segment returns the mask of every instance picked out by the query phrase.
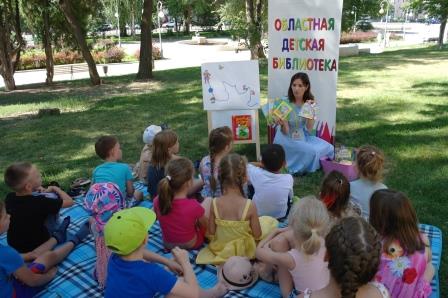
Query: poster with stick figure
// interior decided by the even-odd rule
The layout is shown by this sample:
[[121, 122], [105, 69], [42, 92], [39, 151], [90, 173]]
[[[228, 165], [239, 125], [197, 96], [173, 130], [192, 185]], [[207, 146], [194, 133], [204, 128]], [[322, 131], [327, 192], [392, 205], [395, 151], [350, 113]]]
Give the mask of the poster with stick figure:
[[203, 94], [203, 98], [204, 110], [221, 110], [244, 109], [258, 109], [260, 105], [260, 97], [259, 70], [258, 61], [253, 60], [249, 61], [240, 61], [228, 62], [206, 63], [202, 64], [201, 71]]

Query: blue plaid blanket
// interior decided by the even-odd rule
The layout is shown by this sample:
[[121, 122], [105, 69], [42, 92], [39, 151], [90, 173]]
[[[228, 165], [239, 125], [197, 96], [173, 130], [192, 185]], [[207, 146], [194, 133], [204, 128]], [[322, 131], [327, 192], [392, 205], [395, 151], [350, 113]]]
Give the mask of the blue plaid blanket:
[[[58, 266], [58, 274], [37, 297], [46, 297], [50, 298], [61, 297], [75, 297], [79, 298], [88, 297], [103, 297], [103, 293], [99, 288], [93, 277], [93, 273], [95, 265], [95, 246], [93, 237], [89, 236], [87, 239], [77, 246], [75, 250]], [[431, 298], [439, 298], [439, 282], [438, 271], [440, 266], [440, 262], [442, 249], [442, 234], [439, 228], [430, 225], [420, 224], [421, 231], [427, 234], [431, 242], [432, 256], [432, 260], [437, 272], [431, 284], [433, 291]], [[281, 297], [278, 285], [259, 280], [252, 288], [241, 291], [231, 291], [224, 297]], [[65, 216], [70, 215], [72, 219], [69, 229], [69, 233], [77, 230], [84, 221], [88, 219], [88, 213], [82, 208], [82, 198], [76, 198], [74, 206], [61, 212], [61, 216]], [[197, 277], [199, 283], [202, 288], [211, 288], [217, 283], [216, 271], [216, 267], [209, 265], [193, 265], [194, 271]], [[149, 238], [148, 247], [150, 250], [171, 259], [171, 255], [164, 250], [161, 235], [161, 230], [157, 221], [151, 229]], [[190, 252], [190, 262], [194, 264], [198, 251], [196, 250]], [[152, 203], [148, 201], [144, 201], [139, 205], [152, 208]], [[135, 188], [146, 191], [143, 185], [136, 183]], [[6, 244], [6, 238], [4, 234], [0, 239], [0, 243]]]

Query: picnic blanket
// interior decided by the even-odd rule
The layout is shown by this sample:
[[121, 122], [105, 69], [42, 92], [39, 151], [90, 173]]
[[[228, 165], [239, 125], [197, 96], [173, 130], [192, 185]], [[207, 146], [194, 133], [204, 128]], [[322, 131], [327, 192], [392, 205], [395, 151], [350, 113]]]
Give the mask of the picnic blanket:
[[[37, 297], [45, 297], [49, 298], [64, 297], [74, 297], [78, 298], [89, 297], [103, 297], [103, 293], [92, 276], [95, 265], [95, 246], [93, 237], [89, 236], [86, 240], [79, 244], [59, 266], [57, 275]], [[439, 281], [438, 272], [440, 264], [442, 245], [442, 235], [440, 229], [434, 226], [421, 224], [420, 227], [421, 231], [426, 233], [430, 239], [432, 252], [432, 262], [436, 269], [436, 274], [431, 284], [433, 291], [431, 298], [439, 298]], [[224, 297], [279, 297], [281, 296], [278, 284], [273, 284], [260, 280], [253, 287], [242, 291], [231, 291]], [[194, 250], [190, 252], [190, 260], [199, 283], [202, 288], [211, 288], [217, 283], [216, 271], [216, 267], [211, 265], [194, 265], [198, 250]], [[79, 228], [82, 223], [88, 218], [88, 213], [82, 208], [82, 198], [76, 198], [74, 206], [61, 212], [61, 216], [65, 216], [70, 215], [72, 219], [69, 229], [72, 233]], [[171, 259], [172, 255], [164, 250], [161, 235], [161, 230], [157, 221], [151, 229], [148, 244], [150, 250]], [[139, 183], [135, 183], [135, 188], [146, 192], [146, 187]], [[152, 203], [149, 201], [144, 201], [139, 205], [145, 207], [152, 208]], [[0, 237], [1, 244], [6, 244], [6, 235]]]

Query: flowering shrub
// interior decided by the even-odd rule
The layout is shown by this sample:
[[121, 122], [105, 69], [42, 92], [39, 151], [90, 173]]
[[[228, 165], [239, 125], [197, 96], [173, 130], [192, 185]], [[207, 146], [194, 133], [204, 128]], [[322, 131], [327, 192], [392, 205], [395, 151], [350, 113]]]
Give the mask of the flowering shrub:
[[95, 51], [97, 52], [93, 52], [92, 55], [95, 62], [96, 63], [105, 63], [106, 59], [105, 58], [105, 52], [103, 51]]
[[118, 47], [113, 47], [106, 51], [105, 55], [105, 59], [107, 63], [112, 63], [121, 62], [125, 56], [125, 53], [123, 49]]
[[340, 44], [357, 43], [368, 42], [375, 41], [376, 39], [377, 33], [371, 31], [365, 32], [359, 31], [357, 32], [352, 32], [348, 33], [342, 32], [340, 40]]
[[[152, 48], [152, 56], [154, 60], [158, 60], [161, 59], [161, 53], [160, 48], [156, 47], [158, 46], [153, 45]], [[137, 50], [134, 54], [134, 56], [138, 61], [140, 57], [140, 50]]]
[[64, 51], [54, 53], [53, 57], [54, 59], [54, 63], [55, 65], [66, 64], [71, 64], [84, 62], [82, 55], [78, 52], [67, 50], [62, 50]]

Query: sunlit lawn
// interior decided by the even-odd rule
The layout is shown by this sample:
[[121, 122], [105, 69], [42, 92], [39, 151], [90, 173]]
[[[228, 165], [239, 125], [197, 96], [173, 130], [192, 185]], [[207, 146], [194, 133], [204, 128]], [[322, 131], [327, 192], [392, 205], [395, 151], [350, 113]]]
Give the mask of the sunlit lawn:
[[[101, 162], [95, 155], [93, 145], [98, 136], [104, 134], [116, 134], [122, 143], [124, 162], [133, 163], [137, 161], [142, 144], [141, 133], [148, 124], [165, 122], [180, 135], [181, 153], [193, 160], [199, 159], [206, 154], [207, 134], [206, 114], [202, 109], [201, 81], [199, 68], [184, 69], [156, 72], [154, 81], [150, 83], [133, 83], [133, 76], [108, 78], [106, 84], [100, 87], [89, 87], [87, 81], [58, 83], [54, 89], [29, 89], [7, 94], [0, 92], [0, 138], [1, 148], [0, 169], [3, 173], [7, 165], [17, 160], [28, 160], [38, 165], [47, 181], [56, 180], [66, 186], [77, 177], [90, 175], [93, 168]], [[445, 212], [448, 198], [448, 50], [440, 51], [433, 48], [417, 48], [405, 50], [392, 51], [377, 55], [368, 55], [340, 59], [336, 141], [349, 146], [358, 146], [366, 143], [375, 144], [385, 151], [387, 158], [387, 174], [385, 182], [389, 187], [403, 191], [408, 194], [417, 210], [420, 221], [440, 227], [447, 239], [448, 220]], [[295, 191], [299, 195], [316, 193], [322, 176], [321, 172], [296, 179]], [[62, 115], [37, 118], [28, 114], [44, 107], [56, 107], [62, 110]], [[442, 260], [441, 284], [443, 297], [447, 292], [447, 253]], [[266, 95], [267, 81], [267, 68], [264, 62], [261, 67], [262, 92]], [[235, 149], [253, 159], [256, 152], [251, 145]], [[266, 143], [265, 123], [263, 119], [261, 125], [262, 142]], [[2, 181], [0, 185], [0, 196], [4, 197], [8, 191]], [[443, 245], [448, 248], [446, 239]]]

